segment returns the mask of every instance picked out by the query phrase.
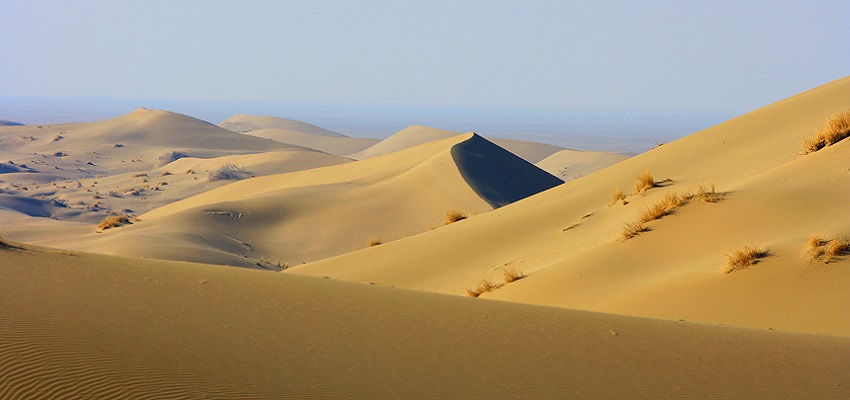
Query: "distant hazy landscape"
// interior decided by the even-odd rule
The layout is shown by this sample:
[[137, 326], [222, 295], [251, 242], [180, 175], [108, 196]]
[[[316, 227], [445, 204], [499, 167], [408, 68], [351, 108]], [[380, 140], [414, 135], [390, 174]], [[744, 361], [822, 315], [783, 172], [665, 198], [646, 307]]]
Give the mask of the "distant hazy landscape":
[[274, 104], [113, 99], [109, 98], [22, 98], [0, 96], [0, 111], [3, 118], [29, 124], [89, 122], [115, 117], [139, 107], [165, 109], [187, 114], [212, 122], [221, 121], [232, 115], [234, 110], [253, 115], [281, 115], [313, 123], [351, 136], [384, 138], [411, 124], [425, 125], [456, 131], [475, 131], [489, 136], [535, 141], [580, 150], [609, 151], [627, 153], [640, 153], [662, 143], [671, 141], [718, 123], [735, 115], [734, 111], [717, 111], [578, 109], [482, 108], [456, 106], [397, 106]]

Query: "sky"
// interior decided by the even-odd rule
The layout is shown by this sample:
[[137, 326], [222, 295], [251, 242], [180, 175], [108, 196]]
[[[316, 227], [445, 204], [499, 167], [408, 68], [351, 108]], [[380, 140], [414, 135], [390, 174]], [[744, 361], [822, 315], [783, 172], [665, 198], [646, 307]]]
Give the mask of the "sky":
[[849, 74], [850, 64], [850, 1], [389, 1], [187, 1], [74, 1], [0, 0], [0, 97], [56, 97], [83, 96], [200, 101], [478, 107], [714, 110], [743, 113]]

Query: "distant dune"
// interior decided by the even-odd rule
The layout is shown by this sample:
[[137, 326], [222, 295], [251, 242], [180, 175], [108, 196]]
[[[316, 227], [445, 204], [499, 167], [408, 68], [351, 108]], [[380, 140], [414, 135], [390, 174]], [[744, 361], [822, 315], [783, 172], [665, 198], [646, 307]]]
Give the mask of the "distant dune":
[[606, 152], [584, 151], [571, 150], [567, 149], [555, 153], [536, 163], [536, 166], [565, 181], [570, 181], [604, 168], [613, 165], [629, 158], [629, 156], [621, 154]]
[[20, 126], [25, 125], [17, 122], [16, 122], [4, 120], [0, 120], [0, 126]]

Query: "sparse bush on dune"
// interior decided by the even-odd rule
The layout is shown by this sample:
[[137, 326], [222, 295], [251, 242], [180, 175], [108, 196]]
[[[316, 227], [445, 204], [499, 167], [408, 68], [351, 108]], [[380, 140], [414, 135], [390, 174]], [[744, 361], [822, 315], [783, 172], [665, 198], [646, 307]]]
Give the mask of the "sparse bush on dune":
[[503, 272], [505, 283], [510, 283], [525, 277], [523, 273], [515, 268], [505, 268]]
[[817, 260], [828, 263], [834, 260], [839, 256], [847, 254], [850, 249], [850, 239], [844, 237], [840, 237], [830, 240], [814, 234], [809, 238], [807, 245], [808, 245], [807, 251], [811, 256], [813, 260]]
[[644, 171], [635, 179], [634, 186], [635, 190], [635, 194], [640, 194], [644, 193], [648, 190], [656, 186], [656, 184], [653, 177], [649, 171]]
[[123, 215], [113, 215], [115, 216], [110, 216], [104, 219], [99, 223], [98, 228], [101, 231], [108, 229], [125, 225], [132, 223], [130, 217]]
[[823, 148], [834, 144], [850, 136], [850, 111], [839, 113], [832, 116], [827, 122], [825, 126], [820, 129], [812, 136], [804, 140], [804, 153], [807, 154], [815, 152]]
[[447, 225], [467, 218], [466, 214], [460, 211], [456, 210], [452, 210], [448, 212], [447, 213], [444, 221], [444, 225]]
[[626, 194], [621, 188], [617, 187], [612, 194], [612, 200], [611, 205], [615, 204], [620, 201], [623, 201], [625, 204], [626, 198]]
[[372, 247], [377, 246], [382, 244], [381, 238], [379, 237], [373, 237], [369, 239], [367, 243], [369, 247]]
[[156, 161], [162, 164], [167, 164], [177, 160], [181, 158], [188, 157], [188, 155], [184, 153], [176, 151], [169, 151], [156, 157]]
[[665, 196], [653, 205], [648, 208], [643, 210], [639, 216], [639, 221], [644, 223], [661, 218], [671, 213], [689, 199], [671, 192], [666, 194]]
[[759, 248], [751, 245], [747, 245], [742, 248], [733, 252], [726, 257], [726, 261], [724, 264], [724, 272], [727, 274], [756, 264], [760, 258], [762, 258], [768, 255], [768, 251]]
[[234, 180], [243, 179], [248, 173], [245, 169], [234, 164], [230, 163], [227, 163], [214, 170], [210, 171], [209, 176], [209, 181], [224, 180]]
[[482, 279], [474, 286], [466, 289], [467, 295], [471, 297], [478, 297], [484, 293], [490, 292], [496, 289], [501, 286], [493, 284], [490, 280]]
[[714, 203], [720, 201], [720, 194], [716, 192], [714, 183], [710, 183], [707, 187], [700, 185], [696, 194], [696, 197], [699, 198], [702, 202], [709, 203]]
[[636, 221], [638, 222], [631, 222], [624, 225], [622, 234], [621, 235], [622, 240], [626, 240], [636, 236], [641, 233], [649, 230], [642, 222]]

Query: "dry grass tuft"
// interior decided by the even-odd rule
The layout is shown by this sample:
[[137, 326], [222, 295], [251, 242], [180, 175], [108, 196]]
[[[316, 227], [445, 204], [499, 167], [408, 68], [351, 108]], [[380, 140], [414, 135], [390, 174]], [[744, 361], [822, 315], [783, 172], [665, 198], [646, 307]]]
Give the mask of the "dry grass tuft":
[[747, 245], [740, 249], [735, 251], [727, 256], [724, 266], [724, 270], [727, 274], [747, 267], [756, 264], [760, 258], [765, 257], [768, 253], [767, 251], [751, 245]]
[[828, 245], [824, 251], [823, 256], [823, 262], [828, 263], [837, 257], [841, 255], [847, 254], [848, 250], [850, 250], [850, 239], [844, 238], [836, 238], [831, 241]]
[[626, 240], [638, 235], [642, 232], [645, 232], [649, 230], [642, 222], [637, 221], [637, 222], [626, 223], [623, 228], [622, 236], [622, 240]]
[[649, 171], [644, 171], [635, 179], [634, 186], [635, 190], [635, 194], [640, 194], [644, 193], [648, 190], [656, 186], [653, 176], [651, 175]]
[[466, 289], [467, 295], [471, 297], [478, 297], [484, 293], [490, 292], [500, 287], [500, 286], [493, 284], [490, 280], [482, 279], [474, 286]]
[[129, 217], [125, 215], [115, 215], [106, 218], [101, 221], [98, 226], [98, 229], [102, 231], [108, 229], [115, 227], [119, 227], [124, 225], [131, 224], [131, 221]]
[[620, 201], [622, 201], [625, 203], [626, 199], [626, 195], [624, 191], [620, 188], [619, 187], [614, 190], [614, 191], [612, 195], [612, 200], [611, 205], [615, 204]]
[[373, 237], [369, 239], [367, 243], [368, 245], [368, 247], [374, 247], [382, 244], [384, 242], [382, 242], [380, 237]]
[[525, 277], [523, 273], [515, 268], [508, 268], [503, 270], [503, 274], [505, 283], [510, 283]]
[[639, 216], [638, 220], [643, 223], [658, 219], [670, 214], [677, 208], [686, 202], [689, 199], [671, 192], [666, 194], [666, 195], [652, 206], [643, 210]]
[[811, 255], [813, 259], [817, 259], [822, 253], [820, 247], [824, 245], [826, 242], [823, 237], [815, 234], [812, 234], [807, 242], [808, 248], [807, 252]]
[[715, 185], [711, 182], [708, 187], [700, 185], [697, 191], [696, 197], [702, 202], [707, 203], [717, 203], [720, 199], [720, 194], [716, 192]]
[[815, 152], [823, 148], [834, 144], [850, 136], [850, 111], [836, 114], [829, 119], [824, 127], [820, 129], [812, 136], [804, 140], [804, 153], [807, 154]]
[[448, 212], [447, 213], [444, 221], [444, 225], [447, 225], [467, 218], [466, 214], [460, 211], [456, 210], [452, 210]]

